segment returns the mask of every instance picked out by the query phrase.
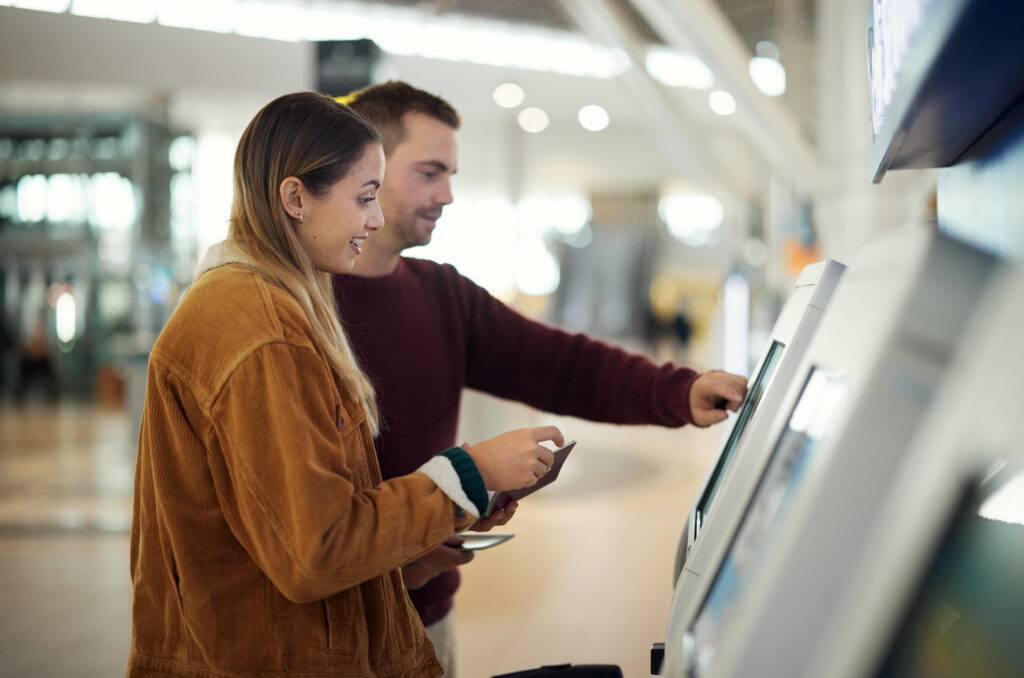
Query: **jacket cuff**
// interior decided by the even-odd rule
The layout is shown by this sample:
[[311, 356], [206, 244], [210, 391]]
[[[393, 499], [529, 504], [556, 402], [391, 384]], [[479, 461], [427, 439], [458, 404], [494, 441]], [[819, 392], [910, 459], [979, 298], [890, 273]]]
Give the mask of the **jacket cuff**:
[[483, 515], [488, 504], [488, 497], [482, 477], [469, 454], [460, 447], [454, 447], [440, 453], [421, 466], [417, 471], [426, 475], [461, 508], [476, 517]]

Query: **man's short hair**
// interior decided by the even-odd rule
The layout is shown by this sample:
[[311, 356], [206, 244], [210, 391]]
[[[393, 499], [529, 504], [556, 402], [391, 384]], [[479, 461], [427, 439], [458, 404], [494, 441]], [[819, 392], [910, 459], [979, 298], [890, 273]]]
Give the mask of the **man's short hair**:
[[456, 110], [446, 101], [438, 96], [416, 88], [402, 81], [388, 81], [358, 90], [338, 99], [342, 103], [346, 104], [365, 118], [378, 130], [382, 137], [385, 155], [389, 157], [393, 150], [404, 138], [403, 116], [412, 112], [425, 114], [457, 130], [460, 125], [460, 117]]

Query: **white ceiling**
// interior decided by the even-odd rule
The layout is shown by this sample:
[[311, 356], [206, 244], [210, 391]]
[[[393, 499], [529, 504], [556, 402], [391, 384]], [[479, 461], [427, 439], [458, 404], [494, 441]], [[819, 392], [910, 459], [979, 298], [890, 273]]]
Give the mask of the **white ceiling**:
[[[667, 181], [697, 182], [733, 201], [756, 196], [768, 185], [769, 166], [742, 125], [742, 116], [720, 117], [707, 107], [707, 92], [663, 87], [635, 69], [632, 84], [625, 79], [607, 80], [398, 55], [385, 55], [382, 75], [407, 81], [447, 98], [462, 113], [464, 124], [460, 140], [464, 186], [485, 191], [615, 191], [655, 190]], [[314, 87], [311, 45], [38, 12], [0, 7], [0, 107], [9, 110], [103, 110], [166, 105], [174, 123], [193, 129], [217, 130], [237, 134], [255, 111], [270, 98], [282, 92]], [[522, 106], [540, 106], [551, 116], [550, 128], [532, 136], [514, 126], [515, 111], [499, 108], [490, 97], [494, 86], [506, 81], [518, 82], [527, 92]], [[577, 110], [585, 104], [599, 104], [609, 112], [612, 124], [601, 133], [584, 131], [576, 121]], [[669, 127], [658, 128], [654, 107], [659, 107]], [[637, 77], [641, 80], [647, 100], [637, 100]]]

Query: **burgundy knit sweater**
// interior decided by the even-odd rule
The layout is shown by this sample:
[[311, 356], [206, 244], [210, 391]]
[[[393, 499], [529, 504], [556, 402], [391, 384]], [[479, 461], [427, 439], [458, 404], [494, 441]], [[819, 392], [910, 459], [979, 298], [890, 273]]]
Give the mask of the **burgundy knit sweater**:
[[[381, 416], [381, 433], [375, 442], [384, 479], [411, 473], [439, 451], [454, 446], [462, 388], [466, 387], [524, 403], [543, 411], [609, 423], [678, 426], [691, 422], [689, 392], [697, 372], [670, 364], [658, 366], [642, 355], [632, 354], [582, 334], [573, 334], [523, 317], [451, 267], [424, 260], [401, 258], [395, 273], [382, 277], [334, 276], [334, 289], [342, 321], [359, 360], [376, 388]], [[458, 571], [452, 569], [409, 594], [425, 625], [437, 622], [450, 611], [459, 580]]]

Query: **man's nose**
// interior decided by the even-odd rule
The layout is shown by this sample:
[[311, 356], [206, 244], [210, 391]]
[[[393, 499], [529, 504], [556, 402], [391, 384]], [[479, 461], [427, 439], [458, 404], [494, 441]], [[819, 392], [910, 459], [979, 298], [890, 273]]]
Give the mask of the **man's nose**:
[[435, 203], [442, 205], [447, 205], [453, 203], [453, 197], [451, 189], [451, 183], [449, 179], [446, 179], [440, 183], [438, 189], [434, 196]]

